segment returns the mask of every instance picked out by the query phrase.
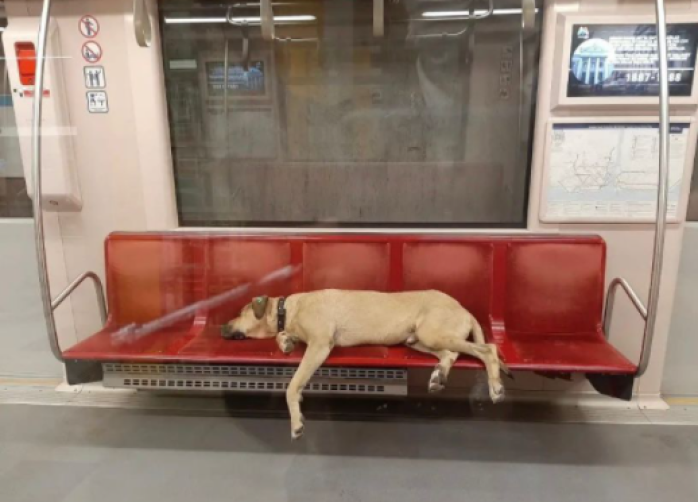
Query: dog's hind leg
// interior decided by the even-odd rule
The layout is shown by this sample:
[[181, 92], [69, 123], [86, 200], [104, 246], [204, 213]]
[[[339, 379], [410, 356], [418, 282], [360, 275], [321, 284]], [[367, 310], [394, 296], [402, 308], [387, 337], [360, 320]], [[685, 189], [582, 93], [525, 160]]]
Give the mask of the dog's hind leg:
[[408, 343], [408, 346], [418, 351], [432, 355], [440, 360], [431, 375], [428, 388], [431, 393], [439, 392], [444, 389], [446, 383], [451, 369], [458, 357], [460, 353], [447, 350], [433, 351], [419, 341], [415, 343]]
[[470, 355], [479, 359], [484, 363], [488, 376], [489, 393], [492, 401], [496, 403], [504, 400], [504, 388], [501, 379], [500, 373], [501, 369], [497, 346], [493, 344], [478, 344], [465, 341], [457, 337], [453, 336], [444, 339], [444, 344], [448, 349], [457, 351], [464, 354]]
[[475, 317], [472, 317], [472, 333], [474, 342], [480, 344], [485, 344], [486, 342], [484, 334], [480, 324]]
[[444, 334], [443, 330], [437, 327], [423, 326], [418, 332], [419, 341], [430, 349], [436, 351], [445, 350], [457, 352], [475, 357], [484, 363], [488, 376], [489, 390], [490, 396], [493, 402], [500, 402], [504, 397], [504, 388], [502, 384], [500, 373], [501, 369], [497, 347], [493, 344], [481, 344], [469, 342], [465, 340], [460, 336], [456, 334]]
[[331, 344], [327, 344], [316, 342], [308, 345], [302, 360], [297, 369], [288, 387], [286, 394], [288, 408], [290, 413], [292, 433], [292, 439], [298, 439], [303, 433], [304, 424], [300, 406], [302, 399], [302, 391], [317, 370], [328, 357], [332, 349]]

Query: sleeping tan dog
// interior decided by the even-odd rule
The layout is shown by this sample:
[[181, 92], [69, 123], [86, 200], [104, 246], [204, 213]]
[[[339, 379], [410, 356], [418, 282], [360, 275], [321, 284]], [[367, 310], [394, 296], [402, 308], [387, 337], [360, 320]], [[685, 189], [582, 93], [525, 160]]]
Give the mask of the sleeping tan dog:
[[[258, 297], [242, 309], [240, 315], [223, 327], [223, 337], [229, 339], [260, 339], [276, 337], [278, 345], [283, 352], [290, 354], [298, 340], [307, 344], [307, 350], [287, 390], [287, 402], [290, 414], [293, 439], [300, 437], [303, 432], [303, 418], [300, 408], [302, 390], [316, 371], [328, 357], [334, 346], [345, 347], [361, 345], [393, 345], [404, 344], [419, 351], [434, 355], [439, 361], [430, 378], [429, 389], [433, 393], [443, 389], [451, 369], [460, 354], [465, 354], [478, 358], [484, 363], [488, 376], [490, 398], [495, 402], [501, 401], [505, 395], [499, 370], [508, 371], [500, 359], [495, 344], [486, 344], [482, 330], [476, 319], [453, 298], [439, 291], [427, 291], [392, 293], [364, 291], [322, 290], [314, 292], [294, 294], [286, 298]], [[472, 333], [473, 342], [468, 341]]]

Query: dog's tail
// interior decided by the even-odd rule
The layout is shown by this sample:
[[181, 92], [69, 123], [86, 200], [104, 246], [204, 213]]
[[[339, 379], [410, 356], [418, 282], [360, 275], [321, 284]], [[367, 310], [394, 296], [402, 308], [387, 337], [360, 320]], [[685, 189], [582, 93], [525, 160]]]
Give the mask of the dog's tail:
[[472, 319], [473, 323], [472, 332], [475, 343], [482, 344], [486, 343], [483, 331], [481, 326], [475, 317], [473, 315]]

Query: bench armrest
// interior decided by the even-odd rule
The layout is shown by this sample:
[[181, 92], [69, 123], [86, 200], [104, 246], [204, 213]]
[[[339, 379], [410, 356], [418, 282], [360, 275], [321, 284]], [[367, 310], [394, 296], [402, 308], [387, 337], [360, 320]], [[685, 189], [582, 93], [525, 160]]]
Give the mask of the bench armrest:
[[107, 319], [107, 307], [102, 282], [98, 275], [90, 270], [82, 274], [69, 284], [56, 298], [51, 301], [51, 310], [54, 311], [57, 307], [61, 305], [64, 300], [71, 295], [74, 290], [86, 279], [90, 279], [93, 283], [99, 306], [101, 322], [103, 327], [106, 323]]
[[647, 308], [640, 299], [638, 295], [626, 280], [622, 278], [614, 278], [610, 284], [607, 292], [603, 323], [604, 333], [607, 339], [609, 336], [614, 303], [617, 289], [619, 285], [623, 289], [643, 319], [643, 320], [647, 321], [648, 313]]

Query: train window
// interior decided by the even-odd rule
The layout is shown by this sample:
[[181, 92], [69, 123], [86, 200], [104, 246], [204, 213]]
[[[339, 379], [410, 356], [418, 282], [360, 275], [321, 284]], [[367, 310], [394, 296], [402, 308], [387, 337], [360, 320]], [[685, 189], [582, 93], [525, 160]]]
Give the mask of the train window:
[[[167, 1], [160, 4], [164, 65], [180, 222], [181, 226], [460, 226], [519, 227], [525, 224], [540, 20], [523, 28], [520, 0], [474, 0], [470, 2], [403, 0], [303, 0], [273, 4], [275, 37], [263, 36], [259, 3], [240, 4], [187, 0]], [[374, 14], [377, 4], [384, 12], [378, 19]]]
[[[0, 218], [21, 217], [32, 217], [31, 201], [28, 196], [20, 157], [19, 144], [12, 105], [12, 98], [2, 44], [0, 40]], [[3, 4], [0, 2], [0, 37], [2, 37], [6, 24]]]

